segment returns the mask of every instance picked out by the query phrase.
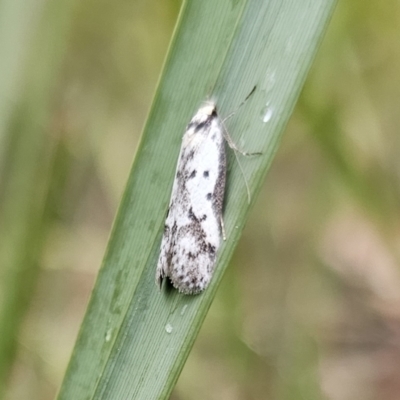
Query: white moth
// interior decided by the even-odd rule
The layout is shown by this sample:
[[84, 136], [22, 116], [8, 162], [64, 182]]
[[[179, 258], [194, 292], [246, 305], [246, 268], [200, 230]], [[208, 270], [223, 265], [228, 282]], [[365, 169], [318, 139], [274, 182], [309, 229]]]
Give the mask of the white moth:
[[215, 267], [216, 257], [221, 241], [221, 235], [225, 241], [225, 234], [222, 216], [226, 171], [225, 139], [233, 149], [238, 150], [224, 130], [223, 122], [218, 116], [215, 103], [209, 102], [198, 110], [187, 127], [183, 137], [180, 153], [161, 245], [161, 250], [156, 271], [156, 283], [161, 288], [164, 278], [168, 277], [176, 289], [185, 294], [196, 294], [204, 290], [210, 282]]

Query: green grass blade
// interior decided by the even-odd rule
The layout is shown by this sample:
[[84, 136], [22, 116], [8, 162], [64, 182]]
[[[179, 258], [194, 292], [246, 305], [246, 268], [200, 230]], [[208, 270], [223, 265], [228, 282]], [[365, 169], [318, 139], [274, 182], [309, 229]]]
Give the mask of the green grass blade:
[[[8, 54], [8, 46], [0, 45], [0, 64], [5, 67], [5, 79], [0, 79], [0, 86], [6, 90], [0, 94], [0, 155], [5, 157], [1, 161], [1, 179], [2, 187], [0, 207], [0, 266], [3, 279], [1, 291], [0, 318], [0, 398], [4, 397], [4, 392], [17, 349], [19, 330], [35, 289], [40, 265], [39, 259], [46, 233], [48, 218], [45, 211], [56, 160], [52, 157], [55, 141], [50, 138], [45, 128], [49, 124], [55, 85], [65, 53], [65, 44], [68, 36], [74, 0], [58, 0], [50, 2], [45, 2], [38, 13], [36, 29], [31, 31], [25, 44], [30, 50], [24, 61], [11, 57], [10, 64], [3, 60]], [[29, 19], [22, 5], [13, 11], [13, 5], [4, 2], [2, 10], [13, 16], [10, 25], [17, 21], [21, 22]], [[17, 100], [13, 107], [4, 106], [10, 99]], [[12, 34], [24, 29], [20, 26], [10, 28]], [[15, 37], [15, 49], [25, 47]], [[20, 91], [16, 89], [17, 81], [24, 88]], [[11, 68], [18, 70], [20, 74], [12, 73]], [[2, 131], [7, 132], [3, 141]], [[33, 12], [29, 5], [27, 12]], [[10, 79], [10, 83], [5, 82], [6, 78]]]
[[289, 117], [335, 5], [335, 0], [293, 1], [284, 0], [258, 1], [203, 1], [186, 1], [183, 7], [166, 64], [118, 213], [108, 247], [76, 345], [58, 399], [158, 399], [168, 397], [177, 379], [207, 312], [243, 228], [249, 208], [244, 179], [234, 158], [230, 155], [224, 219], [228, 238], [220, 250], [217, 269], [210, 287], [200, 296], [184, 296], [166, 288], [160, 293], [153, 282], [163, 227], [183, 131], [191, 116], [209, 95], [216, 101], [222, 117], [235, 109], [256, 85], [257, 91], [227, 124], [231, 136], [239, 146], [249, 151], [262, 151], [264, 155], [241, 160], [253, 197], [260, 187], [276, 150], [284, 127]]

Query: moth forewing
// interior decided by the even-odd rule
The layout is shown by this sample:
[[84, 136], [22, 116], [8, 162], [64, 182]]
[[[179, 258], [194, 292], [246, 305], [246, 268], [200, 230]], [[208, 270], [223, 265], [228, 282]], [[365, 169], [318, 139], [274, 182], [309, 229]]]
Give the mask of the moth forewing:
[[221, 231], [222, 210], [225, 185], [226, 163], [225, 147], [221, 121], [217, 113], [215, 103], [207, 103], [204, 107], [200, 108], [190, 122], [184, 134], [172, 192], [161, 245], [161, 251], [157, 267], [156, 276], [157, 283], [161, 285], [163, 278], [168, 277], [176, 289], [185, 294], [195, 294], [201, 292], [208, 286], [214, 270], [217, 252], [221, 241]]
[[[194, 116], [186, 128], [183, 138], [179, 157], [161, 245], [161, 249], [156, 272], [156, 283], [161, 287], [163, 279], [168, 277], [176, 289], [185, 294], [197, 294], [204, 290], [209, 284], [216, 265], [216, 257], [221, 241], [221, 234], [225, 241], [225, 233], [222, 212], [225, 188], [226, 166], [225, 140], [235, 152], [240, 151], [229, 136], [223, 122], [217, 114], [215, 102], [207, 102]], [[246, 182], [249, 197], [250, 195], [248, 186]]]

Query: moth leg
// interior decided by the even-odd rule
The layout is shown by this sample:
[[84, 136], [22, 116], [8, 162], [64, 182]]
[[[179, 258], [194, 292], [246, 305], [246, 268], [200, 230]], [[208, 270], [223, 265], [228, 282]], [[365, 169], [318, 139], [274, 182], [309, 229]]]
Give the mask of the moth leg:
[[256, 90], [256, 86], [254, 86], [250, 93], [247, 96], [243, 102], [239, 105], [235, 111], [231, 113], [225, 118], [221, 121], [223, 129], [222, 132], [225, 139], [231, 149], [243, 155], [244, 156], [249, 156], [260, 155], [263, 153], [261, 152], [247, 152], [239, 148], [232, 139], [229, 134], [227, 128], [226, 130], [225, 122], [233, 116], [235, 115], [239, 108], [240, 110], [241, 106], [243, 106]]
[[226, 240], [226, 235], [224, 223], [222, 214], [220, 217], [220, 223], [223, 239], [225, 242]]
[[157, 287], [158, 285], [159, 290], [161, 290], [163, 281], [164, 281], [165, 275], [164, 270], [161, 268], [157, 268], [156, 275], [156, 279], [155, 279]]
[[225, 139], [229, 147], [234, 151], [239, 153], [244, 156], [253, 156], [260, 155], [263, 153], [261, 152], [247, 152], [239, 148], [232, 139], [229, 134], [228, 131], [225, 126], [224, 121], [222, 121], [223, 128], [222, 132]]
[[244, 156], [251, 156], [260, 155], [263, 153], [261, 152], [246, 152], [240, 149], [239, 149], [230, 136], [225, 126], [223, 120], [222, 122], [221, 120], [223, 129], [222, 130], [223, 136], [228, 145], [233, 151], [244, 179], [247, 191], [248, 203], [250, 204], [251, 200], [250, 189], [243, 169], [241, 164], [237, 153], [239, 153], [243, 155]]
[[168, 253], [164, 252], [164, 249], [162, 249], [162, 253], [160, 254], [160, 258], [157, 265], [155, 278], [156, 284], [161, 291], [162, 287], [163, 282], [168, 275], [168, 262], [166, 258], [167, 256], [168, 258]]

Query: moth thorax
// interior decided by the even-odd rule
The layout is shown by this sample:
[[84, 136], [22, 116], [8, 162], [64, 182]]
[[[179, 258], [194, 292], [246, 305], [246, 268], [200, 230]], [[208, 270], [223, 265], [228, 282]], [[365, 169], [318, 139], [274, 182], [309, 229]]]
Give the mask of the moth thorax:
[[210, 102], [206, 104], [206, 105], [199, 109], [198, 114], [202, 114], [207, 116], [207, 117], [211, 116], [216, 113], [216, 105], [212, 102]]

